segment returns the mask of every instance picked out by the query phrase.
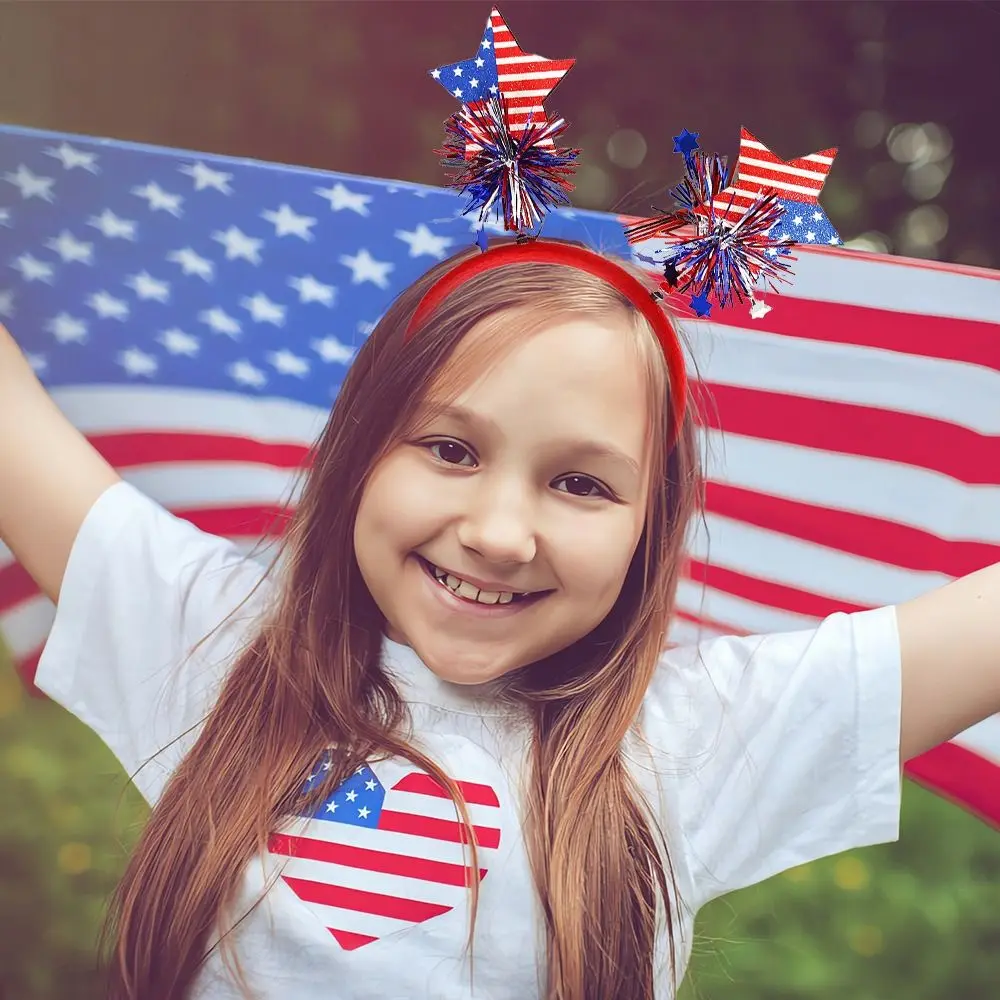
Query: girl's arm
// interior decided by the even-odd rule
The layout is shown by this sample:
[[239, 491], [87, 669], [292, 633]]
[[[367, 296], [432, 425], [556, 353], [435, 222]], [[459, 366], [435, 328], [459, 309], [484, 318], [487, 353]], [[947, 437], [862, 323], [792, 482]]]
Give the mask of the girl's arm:
[[1000, 710], [1000, 564], [996, 564], [897, 607], [901, 651], [903, 696], [901, 734], [901, 757], [905, 761], [935, 746]]
[[96, 499], [120, 478], [116, 472], [73, 426], [50, 399], [8, 331], [0, 325], [0, 536], [46, 595], [55, 601], [58, 597], [66, 564], [80, 525]]

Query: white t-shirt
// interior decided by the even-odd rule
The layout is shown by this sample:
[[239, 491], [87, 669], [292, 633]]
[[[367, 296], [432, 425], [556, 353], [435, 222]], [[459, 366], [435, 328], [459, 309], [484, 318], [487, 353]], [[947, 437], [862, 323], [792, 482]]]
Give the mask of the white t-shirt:
[[[455, 810], [427, 778], [405, 762], [376, 763], [350, 778], [312, 819], [291, 819], [244, 874], [239, 903], [249, 907], [280, 868], [281, 876], [234, 934], [239, 962], [261, 1000], [377, 1000], [538, 998], [543, 939], [518, 816], [518, 794], [528, 733], [506, 709], [435, 677], [409, 648], [386, 640], [383, 659], [407, 702], [422, 747], [464, 788], [482, 846], [482, 880], [471, 977], [467, 950], [468, 912]], [[679, 889], [680, 974], [689, 954], [694, 913], [708, 900], [824, 855], [897, 838], [899, 809], [900, 662], [895, 613], [889, 608], [831, 617], [813, 631], [758, 638], [726, 638], [665, 652], [642, 709], [643, 741], [630, 742], [626, 755], [667, 836]], [[37, 686], [100, 734], [151, 804], [196, 736], [228, 663], [250, 630], [270, 585], [261, 568], [228, 543], [176, 518], [123, 482], [107, 490], [90, 511], [72, 549], [54, 625], [38, 669]], [[200, 974], [191, 996], [199, 1000], [235, 1000], [239, 995], [215, 951]], [[239, 611], [190, 657], [191, 648], [246, 599]], [[669, 978], [663, 975], [659, 996], [670, 996]]]

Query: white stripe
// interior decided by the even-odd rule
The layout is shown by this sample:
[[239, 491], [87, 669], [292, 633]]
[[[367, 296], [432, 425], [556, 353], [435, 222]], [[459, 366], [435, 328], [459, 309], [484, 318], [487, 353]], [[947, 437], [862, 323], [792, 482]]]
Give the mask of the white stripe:
[[[498, 66], [505, 65], [512, 65], [536, 62], [544, 62], [545, 60], [537, 55], [525, 54], [519, 54], [521, 55], [500, 57], [496, 58], [496, 62]], [[559, 72], [564, 73], [561, 69]]]
[[705, 431], [704, 463], [708, 477], [756, 492], [879, 518], [913, 527], [951, 541], [978, 541], [1000, 544], [1000, 485], [967, 485], [939, 473], [889, 461], [835, 453], [726, 432]]
[[[708, 639], [715, 637], [721, 633], [702, 624], [693, 622], [676, 616], [669, 627], [668, 644], [672, 646], [695, 646]], [[687, 607], [680, 609], [687, 611]]]
[[[384, 808], [432, 818], [455, 822], [460, 822], [460, 816], [454, 804], [448, 799], [439, 798], [435, 796], [392, 789], [387, 789]], [[474, 826], [487, 827], [495, 827], [499, 820], [499, 807], [467, 803], [467, 807], [470, 819]]]
[[815, 198], [823, 185], [806, 186], [794, 184], [787, 181], [768, 178], [755, 175], [748, 172], [741, 172], [739, 176], [739, 185], [752, 184], [766, 188], [789, 192]]
[[318, 436], [328, 416], [327, 410], [278, 398], [251, 399], [234, 393], [167, 387], [89, 386], [74, 388], [54, 388], [50, 394], [65, 415], [85, 434], [153, 430], [230, 435], [272, 443], [311, 444]]
[[990, 760], [1000, 767], [1000, 715], [994, 715], [972, 727], [952, 741]]
[[517, 48], [517, 44], [516, 41], [498, 41], [494, 40], [493, 45], [494, 50]]
[[[736, 632], [752, 634], [763, 634], [799, 631], [816, 627], [816, 620], [811, 617], [798, 615], [746, 600], [687, 579], [681, 579], [678, 589], [678, 607], [687, 613], [712, 620]], [[701, 637], [712, 638], [710, 633]]]
[[0, 616], [0, 627], [11, 652], [15, 659], [26, 657], [36, 652], [46, 640], [55, 617], [55, 605], [43, 596], [38, 595], [16, 606]]
[[[833, 165], [834, 157], [825, 156], [817, 153], [813, 153], [800, 157], [793, 157], [793, 159], [806, 160], [814, 162]], [[746, 139], [741, 139], [740, 145], [742, 150], [744, 148], [771, 153], [773, 152], [760, 142]]]
[[371, 871], [361, 868], [305, 859], [296, 857], [283, 867], [283, 875], [364, 891], [453, 907], [461, 902], [468, 892], [467, 887], [460, 885], [449, 885], [398, 875]]
[[948, 583], [952, 578], [940, 573], [906, 570], [832, 549], [718, 515], [709, 513], [696, 527], [692, 554], [711, 565], [736, 571], [751, 577], [851, 603], [871, 607], [908, 600]]
[[[311, 820], [304, 824], [300, 821], [294, 820], [283, 828], [282, 832], [334, 843], [341, 843], [360, 848], [377, 849], [400, 855], [418, 857], [454, 864], [464, 855], [460, 849], [465, 845], [415, 835], [381, 830], [377, 831], [379, 838], [377, 848], [373, 841], [373, 830], [365, 828], [355, 827], [342, 823], [319, 820]], [[480, 859], [493, 849], [479, 847]], [[466, 847], [464, 853], [467, 864], [471, 858], [471, 850]]]
[[413, 922], [384, 916], [364, 913], [353, 910], [308, 903], [306, 904], [325, 927], [376, 937], [385, 937], [398, 931], [414, 927]]
[[539, 98], [543, 99], [549, 96], [552, 88], [535, 90], [527, 89], [517, 88], [508, 93], [504, 91], [504, 96], [508, 97], [529, 98]]
[[566, 70], [560, 70], [556, 71], [539, 71], [519, 74], [513, 73], [498, 73], [498, 80], [502, 88], [503, 84], [522, 81], [543, 80], [550, 80], [559, 81], [565, 74]]
[[[899, 260], [864, 252], [840, 249], [796, 246], [793, 282], [782, 295], [798, 299], [841, 303], [858, 307], [920, 315], [972, 320], [1000, 324], [1000, 278], [986, 270], [949, 268]], [[633, 249], [646, 254], [667, 244], [660, 240], [650, 240], [636, 245]], [[651, 270], [657, 270], [636, 260], [637, 264]], [[781, 295], [774, 300], [780, 305]], [[868, 321], [877, 322], [877, 316]]]
[[790, 290], [795, 298], [834, 302], [912, 314], [982, 321], [1000, 324], [1000, 279], [991, 272], [967, 272], [911, 263], [903, 263], [857, 251], [818, 248], [812, 249], [797, 246], [795, 252], [794, 283]]
[[808, 340], [745, 328], [717, 327], [710, 322], [688, 327], [689, 340], [700, 372], [707, 381], [836, 402], [844, 402], [938, 419], [989, 435], [1000, 435], [1000, 372], [962, 362], [905, 354], [849, 344]]
[[298, 498], [301, 484], [291, 472], [264, 466], [233, 463], [216, 463], [200, 465], [196, 463], [164, 463], [158, 466], [136, 467], [122, 471], [123, 478], [163, 505], [173, 509], [192, 506], [218, 509], [235, 506], [292, 502]]
[[[739, 162], [740, 172], [739, 179], [746, 179], [742, 167], [748, 165], [778, 172], [819, 182], [818, 187], [822, 187], [828, 176], [828, 172], [811, 171], [784, 163], [775, 163], [750, 157], [740, 157]], [[774, 183], [768, 180], [768, 184]]]

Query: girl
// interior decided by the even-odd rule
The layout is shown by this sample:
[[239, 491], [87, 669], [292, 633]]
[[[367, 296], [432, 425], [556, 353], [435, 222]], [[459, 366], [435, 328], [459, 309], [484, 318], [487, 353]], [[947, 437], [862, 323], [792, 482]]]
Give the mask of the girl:
[[588, 250], [549, 252], [539, 243], [446, 260], [396, 300], [355, 360], [316, 448], [280, 562], [265, 568], [168, 513], [124, 482], [57, 412], [6, 334], [0, 346], [0, 534], [58, 608], [36, 683], [103, 736], [154, 809], [111, 907], [110, 996], [116, 1000], [499, 998], [564, 1000], [649, 1000], [672, 996], [688, 958], [694, 914], [707, 900], [821, 856], [897, 836], [901, 763], [1000, 709], [1000, 566], [902, 606], [831, 617], [812, 631], [664, 649], [687, 532], [701, 495], [694, 427], [675, 334], [638, 273]]

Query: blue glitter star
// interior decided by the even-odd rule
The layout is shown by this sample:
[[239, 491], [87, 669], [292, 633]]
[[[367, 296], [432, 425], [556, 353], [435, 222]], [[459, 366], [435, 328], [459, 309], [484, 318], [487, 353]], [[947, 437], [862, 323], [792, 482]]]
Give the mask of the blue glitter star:
[[676, 153], [682, 153], [687, 159], [699, 147], [698, 136], [701, 134], [696, 132], [692, 133], [685, 128], [679, 135], [673, 137], [674, 144], [673, 151]]
[[712, 305], [709, 301], [706, 294], [696, 295], [691, 297], [690, 304], [696, 315], [700, 318], [708, 317], [711, 313]]

